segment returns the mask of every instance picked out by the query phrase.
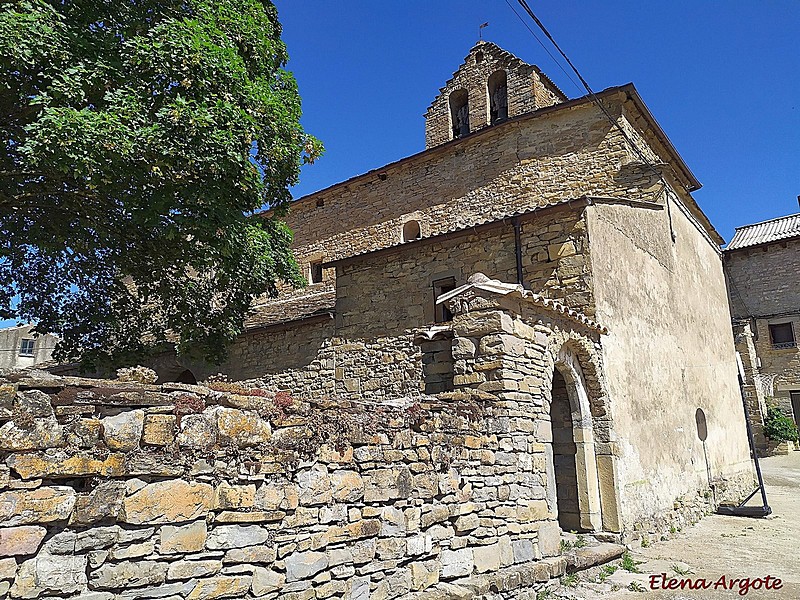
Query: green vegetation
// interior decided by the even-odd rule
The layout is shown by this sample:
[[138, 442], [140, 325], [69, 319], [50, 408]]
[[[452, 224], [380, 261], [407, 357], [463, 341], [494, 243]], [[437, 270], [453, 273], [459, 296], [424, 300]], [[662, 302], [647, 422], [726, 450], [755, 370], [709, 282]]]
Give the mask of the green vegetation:
[[625, 551], [622, 556], [621, 565], [620, 563], [621, 568], [627, 571], [634, 573], [640, 572], [637, 566], [639, 563], [635, 561], [629, 551]]
[[792, 419], [784, 414], [780, 408], [771, 404], [767, 410], [767, 415], [764, 422], [764, 433], [766, 437], [773, 441], [781, 442], [784, 441], [798, 441], [798, 428]]
[[687, 575], [691, 573], [691, 570], [687, 568], [683, 568], [679, 565], [676, 564], [671, 566], [674, 572], [678, 575]]
[[614, 574], [618, 569], [619, 567], [612, 565], [603, 565], [600, 570], [600, 574], [599, 574], [598, 578], [601, 583], [605, 581], [609, 576]]
[[320, 142], [302, 132], [300, 98], [293, 76], [282, 68], [287, 60], [276, 9], [270, 0], [146, 0], [131, 2], [15, 0], [0, 5], [0, 236], [0, 318], [35, 322], [40, 331], [61, 335], [57, 359], [83, 358], [86, 366], [124, 364], [165, 348], [217, 362], [238, 333], [254, 296], [277, 294], [279, 284], [302, 285], [303, 279], [290, 251], [291, 233], [277, 220], [247, 217], [264, 206], [285, 211], [301, 165], [321, 154]]
[[569, 587], [576, 587], [579, 582], [579, 577], [577, 573], [566, 574], [566, 575], [562, 576], [561, 581], [562, 585]]
[[628, 587], [629, 591], [640, 592], [646, 592], [647, 590], [641, 584], [641, 583], [635, 581], [631, 581]]

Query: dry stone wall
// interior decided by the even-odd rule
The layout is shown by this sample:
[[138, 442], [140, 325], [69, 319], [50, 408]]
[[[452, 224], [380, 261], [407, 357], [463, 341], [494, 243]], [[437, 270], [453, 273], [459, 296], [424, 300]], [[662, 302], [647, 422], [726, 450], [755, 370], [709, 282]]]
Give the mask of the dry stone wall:
[[292, 600], [335, 597], [361, 600], [472, 597], [513, 597], [523, 585], [529, 589], [564, 572], [565, 559], [559, 556], [559, 529], [544, 496], [544, 449], [529, 434], [536, 429], [530, 414], [514, 412], [490, 394], [465, 391], [383, 405], [321, 398], [306, 402], [258, 388], [216, 381], [206, 387], [177, 384], [159, 386], [127, 382], [61, 378], [37, 373], [5, 380], [0, 386], [0, 576], [0, 593], [14, 599], [52, 597], [87, 600], [166, 598], [192, 600], [235, 597]]

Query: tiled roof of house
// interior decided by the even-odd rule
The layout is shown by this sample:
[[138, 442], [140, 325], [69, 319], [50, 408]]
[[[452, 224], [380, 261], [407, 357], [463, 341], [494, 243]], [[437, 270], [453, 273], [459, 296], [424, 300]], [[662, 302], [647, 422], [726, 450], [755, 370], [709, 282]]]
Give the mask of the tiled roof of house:
[[260, 301], [254, 304], [249, 315], [245, 321], [245, 329], [249, 330], [303, 319], [333, 312], [335, 305], [335, 288], [333, 282], [315, 284], [303, 289], [295, 290], [287, 294], [283, 294], [277, 298]]
[[800, 213], [769, 220], [754, 224], [736, 228], [735, 235], [725, 249], [727, 251], [764, 244], [777, 241], [800, 236]]

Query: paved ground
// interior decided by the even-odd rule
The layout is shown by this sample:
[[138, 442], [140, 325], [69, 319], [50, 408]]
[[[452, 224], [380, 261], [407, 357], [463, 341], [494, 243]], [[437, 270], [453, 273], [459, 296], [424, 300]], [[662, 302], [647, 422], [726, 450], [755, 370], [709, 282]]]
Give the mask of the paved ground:
[[[682, 600], [736, 598], [788, 600], [800, 600], [800, 450], [786, 456], [761, 459], [769, 502], [774, 514], [766, 519], [752, 519], [712, 515], [685, 531], [677, 534], [670, 540], [654, 543], [649, 548], [636, 548], [631, 552], [640, 573], [632, 573], [621, 568], [598, 583], [599, 567], [580, 574], [576, 588], [563, 587], [544, 597], [554, 598], [563, 597], [582, 599], [608, 598], [613, 600], [634, 599]], [[701, 590], [651, 591], [649, 577], [663, 572], [670, 578], [703, 578], [716, 583], [723, 574], [728, 579], [763, 578], [768, 575], [782, 579], [783, 589], [750, 589], [742, 595], [738, 584], [731, 590], [715, 589]], [[632, 591], [629, 586], [641, 590]]]

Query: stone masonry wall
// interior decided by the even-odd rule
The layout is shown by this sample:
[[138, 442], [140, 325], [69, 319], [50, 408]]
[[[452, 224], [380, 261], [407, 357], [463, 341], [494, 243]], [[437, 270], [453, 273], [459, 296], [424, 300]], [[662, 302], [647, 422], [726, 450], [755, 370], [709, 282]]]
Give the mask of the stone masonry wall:
[[480, 43], [471, 50], [464, 63], [442, 89], [426, 113], [426, 147], [430, 148], [453, 140], [450, 97], [453, 92], [464, 91], [468, 94], [470, 133], [490, 125], [490, 107], [488, 81], [493, 74], [501, 70], [507, 73], [508, 117], [512, 118], [535, 110], [561, 102], [567, 99], [552, 84], [544, 80], [537, 68], [527, 64], [491, 43]]
[[[337, 319], [300, 325], [277, 330], [255, 331], [239, 338], [232, 348], [227, 362], [220, 367], [189, 365], [199, 380], [220, 370], [234, 380], [251, 380], [253, 384], [271, 389], [289, 391], [303, 399], [334, 394], [339, 398], [376, 400], [418, 395], [424, 390], [422, 353], [413, 339], [417, 329], [432, 324], [434, 320], [433, 281], [452, 276], [457, 286], [463, 284], [469, 276], [478, 271], [504, 281], [516, 280], [513, 226], [509, 223], [479, 232], [465, 232], [447, 240], [421, 240], [389, 251], [379, 261], [371, 256], [356, 258], [339, 268], [337, 288]], [[589, 315], [593, 312], [586, 229], [579, 206], [549, 208], [524, 220], [521, 226], [523, 276], [528, 287], [539, 294], [556, 299]]]
[[[800, 391], [800, 347], [773, 349], [769, 328], [770, 323], [792, 323], [796, 340], [800, 340], [800, 240], [796, 239], [761, 246], [741, 249], [723, 253], [725, 271], [733, 316], [740, 319], [756, 318], [754, 334], [755, 351], [761, 362], [760, 373], [772, 380], [774, 402], [788, 415], [793, 414], [789, 391]], [[794, 415], [796, 419], [800, 419], [800, 415]]]
[[800, 238], [767, 245], [726, 252], [723, 254], [726, 275], [728, 279], [732, 313], [735, 318], [766, 317], [783, 314], [800, 312]]
[[63, 378], [36, 373], [0, 383], [0, 594], [15, 599], [49, 597], [88, 600], [164, 598], [194, 600], [232, 597], [297, 600], [337, 597], [355, 600], [460, 598], [470, 589], [476, 599], [492, 590], [506, 599], [564, 572], [565, 559], [559, 556], [559, 528], [544, 496], [544, 447], [532, 437], [536, 417], [486, 393], [465, 391], [381, 406], [365, 402], [299, 401], [288, 395], [219, 381], [206, 387]]
[[[760, 373], [774, 375], [772, 382], [773, 394], [773, 402], [779, 406], [785, 415], [793, 415], [790, 391], [800, 391], [800, 345], [790, 348], [774, 348], [770, 339], [769, 325], [772, 321], [782, 323], [791, 322], [796, 336], [796, 341], [800, 342], [800, 305], [798, 305], [796, 314], [772, 320], [756, 319], [756, 329], [758, 336], [754, 342], [757, 354], [761, 360]], [[794, 415], [794, 419], [800, 421], [800, 415]]]
[[[310, 261], [332, 261], [400, 243], [403, 223], [411, 218], [420, 222], [423, 238], [501, 218], [511, 214], [588, 195], [652, 199], [652, 174], [642, 173], [624, 139], [595, 106], [586, 104], [491, 127], [452, 146], [434, 149], [317, 193], [293, 203], [285, 221], [295, 233], [294, 250], [304, 269]], [[618, 116], [622, 107], [610, 104], [607, 109]]]

